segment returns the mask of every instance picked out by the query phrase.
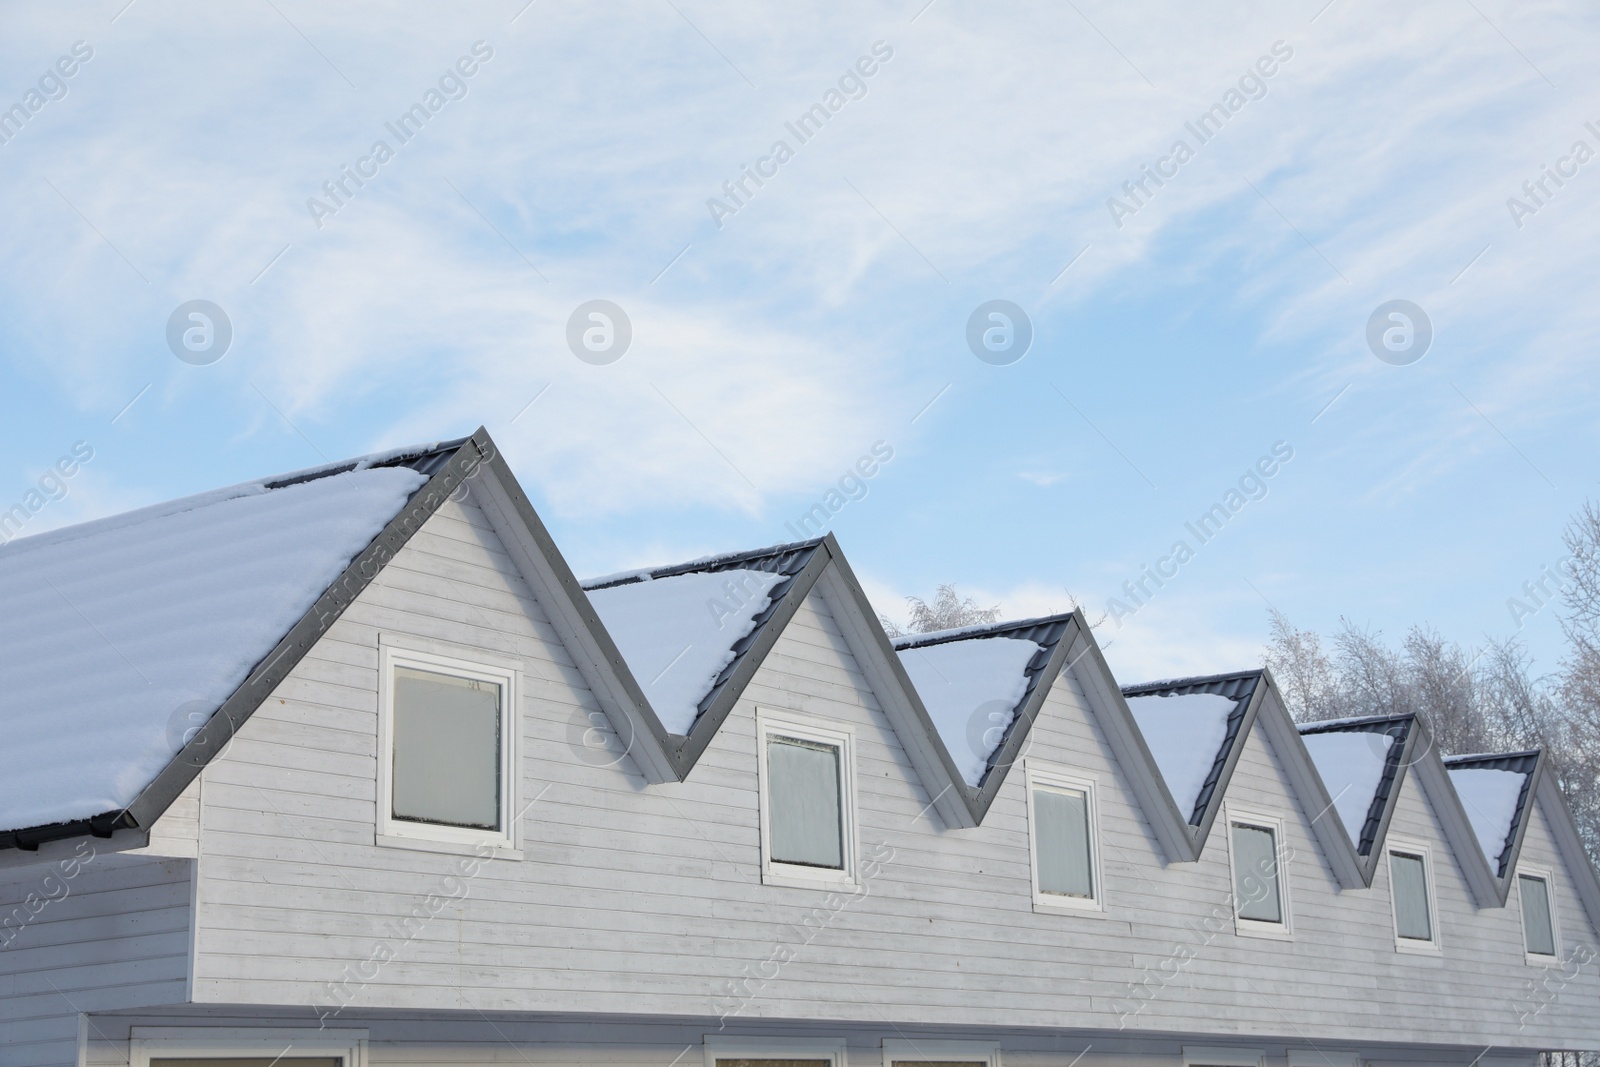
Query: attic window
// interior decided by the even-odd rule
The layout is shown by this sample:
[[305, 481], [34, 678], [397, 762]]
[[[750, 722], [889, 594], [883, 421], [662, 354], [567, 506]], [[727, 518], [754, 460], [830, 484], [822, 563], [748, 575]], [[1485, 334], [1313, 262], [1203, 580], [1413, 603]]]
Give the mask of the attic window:
[[385, 643], [382, 652], [382, 751], [380, 759], [379, 836], [511, 848], [510, 826], [514, 733], [508, 727], [509, 709], [515, 706], [516, 672], [512, 665], [499, 666]]
[[836, 884], [853, 881], [854, 861], [852, 734], [821, 724], [760, 715], [758, 730], [764, 880], [771, 882], [798, 881]]
[[1284, 876], [1285, 854], [1282, 822], [1276, 818], [1243, 814], [1236, 811], [1229, 818], [1229, 848], [1234, 884], [1234, 897], [1237, 933], [1248, 935], [1287, 938], [1291, 933], [1287, 893], [1287, 880]]
[[1097, 871], [1095, 792], [1094, 782], [1056, 772], [1030, 760], [1027, 767], [1031, 843], [1033, 852], [1035, 909], [1100, 909], [1100, 879]]
[[1549, 878], [1546, 872], [1519, 874], [1518, 885], [1526, 953], [1530, 962], [1548, 964], [1556, 955], [1556, 938], [1554, 913], [1549, 888]]
[[1440, 946], [1432, 881], [1431, 854], [1427, 846], [1390, 839], [1393, 846], [1389, 851], [1390, 891], [1397, 949], [1401, 951], [1437, 951]]

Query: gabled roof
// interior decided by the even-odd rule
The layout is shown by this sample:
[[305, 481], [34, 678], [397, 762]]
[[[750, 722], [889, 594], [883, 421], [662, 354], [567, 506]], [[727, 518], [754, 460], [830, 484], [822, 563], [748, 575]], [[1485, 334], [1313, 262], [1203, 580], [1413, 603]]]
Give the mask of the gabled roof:
[[[7, 770], [0, 788], [0, 848], [36, 849], [41, 841], [150, 825], [232, 731], [216, 722], [242, 721], [374, 573], [371, 546], [396, 540], [420, 498], [442, 486], [446, 464], [466, 446], [458, 441], [377, 455], [223, 489], [11, 542], [0, 549], [0, 591], [9, 609], [0, 621], [0, 643], [7, 651], [6, 684], [0, 688], [0, 721], [6, 732]], [[342, 603], [328, 597], [330, 589], [344, 590]]]
[[900, 637], [892, 642], [898, 658], [958, 773], [958, 784], [974, 804], [980, 821], [1023, 746], [1048, 692], [1064, 666], [1069, 645], [1063, 640], [1074, 627], [1074, 615], [1063, 615]]
[[1445, 758], [1443, 762], [1456, 793], [1461, 801], [1478, 842], [1498, 882], [1507, 887], [1515, 868], [1529, 821], [1538, 778], [1543, 770], [1543, 759], [1539, 750], [1518, 753], [1465, 755]]
[[1382, 845], [1400, 795], [1403, 779], [1413, 757], [1412, 744], [1418, 733], [1414, 715], [1376, 716], [1300, 724], [1297, 730], [1331, 798], [1322, 817], [1336, 820], [1357, 854], [1362, 884], [1370, 887], [1382, 854]]

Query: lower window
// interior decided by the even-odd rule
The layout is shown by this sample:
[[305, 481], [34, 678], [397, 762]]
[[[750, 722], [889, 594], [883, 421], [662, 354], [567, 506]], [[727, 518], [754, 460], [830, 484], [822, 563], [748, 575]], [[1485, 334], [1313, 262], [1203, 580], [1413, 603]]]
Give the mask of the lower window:
[[364, 1067], [367, 1030], [339, 1028], [301, 1029], [255, 1027], [159, 1027], [133, 1026], [131, 1032], [129, 1067]]

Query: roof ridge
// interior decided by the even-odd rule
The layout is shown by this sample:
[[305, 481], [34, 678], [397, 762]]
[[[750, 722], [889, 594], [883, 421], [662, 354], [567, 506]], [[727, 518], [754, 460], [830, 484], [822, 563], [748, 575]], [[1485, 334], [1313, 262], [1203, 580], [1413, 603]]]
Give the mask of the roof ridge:
[[775, 557], [814, 548], [822, 542], [822, 537], [802, 541], [781, 543], [751, 550], [738, 550], [712, 554], [674, 564], [666, 564], [621, 571], [579, 580], [579, 585], [585, 592], [616, 586], [704, 571], [727, 564]]
[[1301, 734], [1327, 732], [1335, 732], [1360, 726], [1414, 721], [1418, 718], [1415, 713], [1408, 712], [1390, 715], [1382, 715], [1364, 716], [1296, 723], [1296, 728]]
[[125, 529], [151, 521], [182, 514], [235, 499], [263, 494], [345, 473], [398, 464], [404, 460], [455, 450], [470, 439], [463, 439], [393, 449], [285, 473], [252, 479], [232, 485], [157, 502], [137, 508], [17, 538], [0, 545], [0, 552], [20, 553]]
[[1073, 611], [1051, 615], [993, 623], [983, 623], [891, 638], [891, 646], [896, 652], [932, 645], [976, 638], [997, 636], [1012, 631], [1042, 626], [1063, 624], [1073, 616]]
[[1125, 696], [1136, 690], [1153, 690], [1211, 683], [1265, 674], [1265, 668], [1258, 667], [1206, 675], [1160, 679], [1120, 686], [1120, 690]]

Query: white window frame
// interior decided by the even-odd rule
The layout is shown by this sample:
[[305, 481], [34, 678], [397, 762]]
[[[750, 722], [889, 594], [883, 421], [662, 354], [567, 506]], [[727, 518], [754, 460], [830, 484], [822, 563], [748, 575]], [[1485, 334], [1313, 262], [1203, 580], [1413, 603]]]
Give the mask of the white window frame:
[[[1435, 887], [1435, 869], [1431, 847], [1421, 842], [1391, 837], [1385, 843], [1386, 878], [1388, 877], [1392, 925], [1394, 931], [1396, 951], [1403, 952], [1436, 955], [1442, 951], [1441, 927]], [[1401, 937], [1398, 928], [1398, 916], [1390, 857], [1394, 853], [1422, 857], [1431, 937], [1428, 941]]]
[[[1287, 844], [1284, 820], [1280, 817], [1225, 805], [1222, 813], [1229, 864], [1229, 892], [1235, 916], [1236, 935], [1282, 940], [1293, 940], [1292, 908], [1289, 871], [1293, 856]], [[1282, 921], [1277, 923], [1240, 917], [1240, 902], [1237, 893], [1238, 882], [1232, 836], [1233, 823], [1270, 830], [1274, 835], [1275, 853], [1278, 858], [1277, 877]]]
[[[847, 724], [798, 715], [792, 712], [757, 707], [756, 729], [762, 883], [803, 888], [856, 887], [858, 863], [857, 803], [853, 729]], [[767, 764], [768, 738], [774, 734], [839, 747], [843, 871], [780, 862], [771, 858], [768, 787], [770, 776]]]
[[[379, 706], [376, 843], [385, 846], [461, 854], [489, 848], [494, 858], [523, 859], [517, 845], [516, 804], [519, 790], [518, 759], [520, 661], [486, 652], [414, 637], [379, 636]], [[501, 686], [500, 832], [396, 819], [392, 814], [394, 675], [396, 666], [486, 681]]]
[[[1104, 914], [1104, 883], [1102, 875], [1097, 779], [1069, 771], [1043, 761], [1026, 759], [1024, 765], [1033, 906], [1036, 912], [1065, 912], [1075, 914]], [[1034, 793], [1035, 787], [1070, 789], [1086, 795], [1091, 874], [1093, 895], [1089, 898], [1079, 898], [1044, 892], [1039, 888], [1039, 859]]]
[[1183, 1067], [1265, 1067], [1265, 1050], [1259, 1049], [1212, 1046], [1196, 1046], [1186, 1045], [1182, 1047]]
[[[1554, 871], [1550, 868], [1534, 865], [1520, 864], [1516, 870], [1517, 913], [1519, 928], [1523, 938], [1525, 962], [1531, 966], [1548, 967], [1562, 960], [1562, 941], [1555, 886]], [[1550, 913], [1552, 942], [1554, 952], [1550, 955], [1536, 954], [1527, 951], [1527, 934], [1524, 922], [1521, 897], [1522, 885], [1520, 880], [1522, 876], [1544, 880]]]
[[249, 1027], [156, 1027], [134, 1026], [130, 1030], [129, 1067], [150, 1067], [151, 1058], [211, 1059], [275, 1057], [280, 1055], [319, 1057], [342, 1056], [346, 1067], [365, 1067], [369, 1030], [328, 1028], [322, 1029]]
[[983, 1062], [989, 1067], [1003, 1067], [999, 1043], [949, 1040], [909, 1040], [883, 1039], [883, 1067], [893, 1067], [896, 1061], [937, 1062]]
[[708, 1034], [703, 1036], [705, 1067], [715, 1067], [718, 1059], [828, 1059], [831, 1067], [848, 1067], [845, 1039], [841, 1037], [789, 1038], [734, 1037]]

